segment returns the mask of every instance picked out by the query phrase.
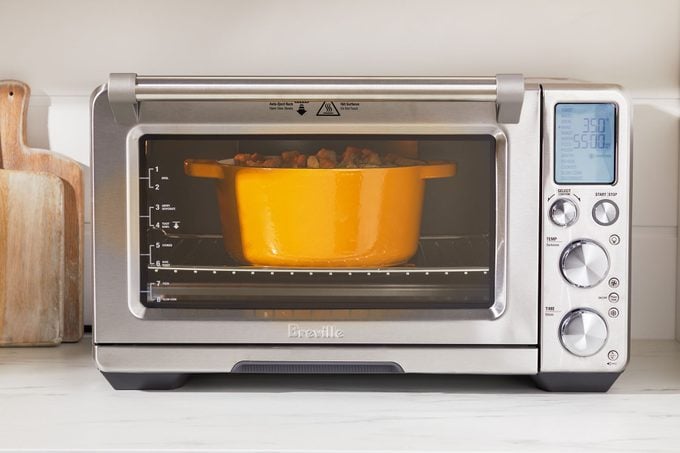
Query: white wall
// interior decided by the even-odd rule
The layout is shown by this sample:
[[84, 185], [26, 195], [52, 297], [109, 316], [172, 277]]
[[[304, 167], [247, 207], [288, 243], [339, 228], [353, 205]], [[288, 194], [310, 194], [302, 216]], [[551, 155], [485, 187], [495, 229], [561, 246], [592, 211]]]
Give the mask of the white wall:
[[88, 97], [93, 88], [105, 81], [109, 72], [136, 72], [142, 74], [342, 75], [492, 75], [499, 72], [521, 72], [530, 76], [557, 76], [618, 83], [625, 86], [635, 101], [635, 140], [633, 238], [633, 335], [637, 338], [673, 338], [675, 334], [678, 164], [680, 101], [680, 3], [676, 0], [584, 0], [542, 1], [538, 0], [396, 1], [365, 1], [321, 2], [309, 0], [276, 1], [105, 1], [65, 0], [54, 2], [28, 0], [0, 0], [0, 78], [18, 78], [32, 85], [33, 95], [29, 117], [29, 144], [74, 156], [82, 164], [89, 165]]

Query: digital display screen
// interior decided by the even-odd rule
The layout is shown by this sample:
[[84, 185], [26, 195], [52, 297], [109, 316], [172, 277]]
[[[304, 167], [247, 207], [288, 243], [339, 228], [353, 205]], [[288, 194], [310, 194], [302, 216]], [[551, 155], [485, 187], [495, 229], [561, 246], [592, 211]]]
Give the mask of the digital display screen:
[[563, 103], [556, 105], [555, 118], [555, 182], [559, 184], [612, 184], [615, 180], [615, 105], [610, 103], [570, 104]]

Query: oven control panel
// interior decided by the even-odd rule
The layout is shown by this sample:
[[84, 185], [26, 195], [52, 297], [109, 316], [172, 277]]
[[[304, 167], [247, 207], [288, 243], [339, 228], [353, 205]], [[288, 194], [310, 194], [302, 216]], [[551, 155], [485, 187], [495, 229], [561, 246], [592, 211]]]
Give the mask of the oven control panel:
[[539, 367], [541, 372], [618, 372], [624, 368], [628, 359], [629, 328], [630, 172], [630, 139], [628, 103], [617, 87], [588, 88], [577, 85], [560, 85], [544, 86], [542, 172], [541, 248], [540, 359]]

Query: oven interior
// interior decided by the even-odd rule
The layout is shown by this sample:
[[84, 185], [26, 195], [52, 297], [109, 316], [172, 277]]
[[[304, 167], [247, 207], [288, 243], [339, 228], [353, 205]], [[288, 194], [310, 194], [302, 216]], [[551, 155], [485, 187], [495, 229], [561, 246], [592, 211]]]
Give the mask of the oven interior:
[[[266, 309], [324, 309], [385, 308], [408, 309], [441, 308], [480, 309], [492, 307], [494, 300], [497, 241], [497, 151], [495, 139], [487, 135], [239, 135], [217, 136], [177, 135], [144, 135], [139, 142], [139, 292], [142, 303], [149, 308]], [[341, 151], [348, 146], [369, 148], [379, 153], [402, 151], [416, 154], [418, 159], [456, 162], [457, 173], [454, 177], [426, 180], [417, 252], [408, 262], [397, 266], [377, 268], [295, 268], [252, 266], [236, 262], [225, 252], [214, 180], [195, 178], [184, 174], [185, 159], [224, 160], [241, 153], [261, 153], [273, 156], [290, 149], [311, 155], [321, 148]]]

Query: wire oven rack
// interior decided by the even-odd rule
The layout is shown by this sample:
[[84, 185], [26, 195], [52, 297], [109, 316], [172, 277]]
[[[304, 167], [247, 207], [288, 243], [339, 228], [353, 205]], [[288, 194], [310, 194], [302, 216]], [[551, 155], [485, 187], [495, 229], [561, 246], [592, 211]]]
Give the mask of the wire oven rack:
[[142, 267], [140, 296], [155, 306], [169, 304], [175, 307], [235, 307], [250, 308], [275, 303], [291, 307], [318, 304], [321, 298], [325, 308], [346, 306], [349, 302], [354, 307], [396, 306], [407, 307], [414, 303], [445, 307], [452, 304], [476, 306], [490, 301], [490, 242], [488, 235], [468, 235], [424, 236], [420, 238], [417, 252], [410, 262], [400, 266], [379, 268], [285, 268], [242, 266], [232, 260], [225, 254], [221, 235], [193, 235], [164, 233], [163, 245], [157, 249], [163, 255], [141, 254], [149, 257], [148, 266]]
[[267, 274], [271, 275], [284, 274], [293, 275], [300, 274], [333, 276], [338, 275], [361, 275], [370, 276], [376, 274], [390, 275], [395, 274], [422, 274], [427, 275], [460, 273], [466, 275], [473, 273], [481, 273], [485, 275], [489, 272], [489, 235], [456, 235], [424, 236], [420, 238], [416, 255], [406, 264], [398, 266], [378, 268], [287, 268], [246, 266], [236, 263], [224, 252], [221, 235], [165, 234], [165, 241], [172, 241], [173, 246], [163, 256], [163, 265], [153, 265], [154, 259], [149, 259], [148, 270], [153, 272], [174, 273], [209, 273], [214, 274], [225, 273], [233, 275], [246, 274]]

